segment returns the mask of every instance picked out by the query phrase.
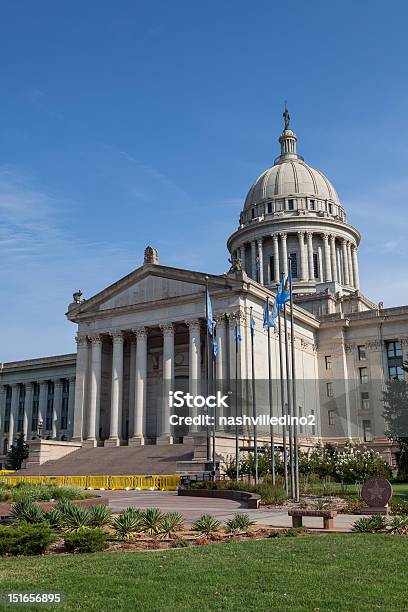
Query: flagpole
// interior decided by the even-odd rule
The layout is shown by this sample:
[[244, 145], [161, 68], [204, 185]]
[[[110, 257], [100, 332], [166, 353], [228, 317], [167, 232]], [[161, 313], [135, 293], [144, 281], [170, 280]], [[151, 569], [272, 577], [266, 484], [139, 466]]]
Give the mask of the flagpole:
[[255, 378], [255, 369], [254, 346], [254, 338], [253, 319], [252, 312], [253, 308], [251, 305], [250, 310], [250, 321], [251, 343], [251, 354], [252, 376], [252, 402], [254, 422], [253, 428], [254, 434], [253, 433], [254, 445], [254, 456], [255, 478], [255, 484], [259, 483], [258, 482], [258, 460], [257, 437], [256, 412], [256, 401]]
[[[281, 319], [281, 309], [279, 306], [278, 311], [278, 328], [279, 350], [280, 383], [281, 393], [281, 412], [283, 419], [282, 431], [283, 445], [284, 478], [284, 483], [286, 494], [288, 494], [288, 476], [287, 453], [287, 445], [285, 413], [285, 392], [284, 388], [283, 365], [282, 342]], [[279, 283], [278, 286], [279, 289]]]
[[[205, 285], [206, 297], [205, 302], [206, 324], [206, 363], [207, 385], [207, 398], [210, 394], [210, 374], [209, 351], [210, 345], [209, 341], [208, 318], [208, 281], [209, 277], [205, 275]], [[206, 427], [206, 444], [207, 452], [206, 450], [207, 458], [207, 462], [210, 461], [211, 455], [211, 447], [210, 443], [209, 426], [207, 422]], [[207, 409], [207, 415], [210, 413]]]
[[298, 453], [297, 416], [298, 418], [296, 381], [296, 366], [295, 343], [295, 333], [293, 307], [293, 289], [292, 278], [290, 275], [290, 314], [291, 336], [291, 346], [292, 368], [292, 394], [293, 408], [292, 413], [294, 418], [293, 427], [293, 446], [294, 478], [294, 493], [295, 491], [294, 499], [297, 503], [299, 500], [299, 476]]
[[238, 417], [238, 354], [239, 356], [238, 347], [238, 325], [236, 321], [235, 326], [235, 383], [235, 419], [236, 417], [235, 426], [235, 450], [236, 472], [236, 480], [239, 481], [239, 431], [237, 419]]
[[287, 412], [289, 419], [288, 433], [289, 435], [289, 455], [291, 478], [291, 497], [294, 498], [294, 470], [292, 428], [292, 412], [291, 408], [292, 404], [291, 391], [290, 377], [289, 354], [288, 329], [287, 324], [286, 302], [283, 306], [284, 320], [285, 350], [286, 377], [287, 391]]
[[[214, 419], [212, 431], [212, 451], [213, 473], [213, 477], [215, 481], [216, 463], [216, 421], [217, 417], [216, 402], [213, 409], [213, 419]], [[211, 354], [212, 372], [213, 390], [213, 394], [216, 395], [216, 354], [214, 354], [214, 334], [216, 334], [215, 326], [214, 324], [213, 331], [213, 341]]]
[[270, 437], [271, 459], [271, 468], [272, 484], [275, 485], [276, 484], [275, 463], [275, 451], [274, 434], [274, 430], [272, 422], [273, 412], [273, 404], [272, 381], [271, 352], [270, 332], [269, 317], [269, 296], [266, 300], [267, 306], [268, 324], [267, 328], [268, 350], [268, 361], [269, 391], [270, 425]]

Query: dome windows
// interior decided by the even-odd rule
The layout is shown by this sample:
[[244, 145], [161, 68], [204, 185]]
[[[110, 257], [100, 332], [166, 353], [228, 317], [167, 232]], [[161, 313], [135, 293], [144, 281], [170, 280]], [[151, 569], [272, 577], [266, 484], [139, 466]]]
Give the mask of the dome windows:
[[312, 200], [309, 200], [309, 210], [314, 211], [316, 210], [316, 201], [314, 199], [310, 199]]
[[288, 199], [288, 210], [291, 211], [295, 210], [295, 200], [293, 199]]

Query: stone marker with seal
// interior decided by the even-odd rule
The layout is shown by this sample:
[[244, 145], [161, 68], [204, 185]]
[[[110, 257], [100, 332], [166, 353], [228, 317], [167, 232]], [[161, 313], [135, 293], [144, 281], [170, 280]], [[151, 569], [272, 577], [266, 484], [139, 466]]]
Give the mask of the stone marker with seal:
[[388, 480], [380, 477], [374, 477], [365, 481], [361, 493], [362, 497], [367, 504], [367, 506], [362, 508], [361, 513], [364, 514], [389, 514], [389, 502], [392, 497], [392, 485]]

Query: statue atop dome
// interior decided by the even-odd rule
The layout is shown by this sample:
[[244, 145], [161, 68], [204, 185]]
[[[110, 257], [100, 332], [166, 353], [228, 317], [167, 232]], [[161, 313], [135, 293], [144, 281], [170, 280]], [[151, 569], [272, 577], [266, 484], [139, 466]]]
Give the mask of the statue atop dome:
[[290, 116], [287, 108], [287, 104], [285, 100], [285, 109], [283, 115], [284, 121], [284, 125], [285, 125], [284, 129], [287, 130], [289, 129], [290, 120]]

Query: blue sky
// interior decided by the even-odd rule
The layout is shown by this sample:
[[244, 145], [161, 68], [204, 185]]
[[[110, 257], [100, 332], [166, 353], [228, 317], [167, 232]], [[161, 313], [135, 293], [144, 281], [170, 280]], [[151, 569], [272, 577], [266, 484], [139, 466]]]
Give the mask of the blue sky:
[[1, 334], [0, 361], [75, 351], [75, 328], [64, 316], [73, 291], [80, 287], [87, 298], [140, 265], [146, 244], [159, 248], [161, 263], [222, 274], [227, 268], [226, 238], [236, 228], [241, 205], [252, 182], [277, 157], [283, 102], [287, 97], [299, 148], [308, 163], [324, 171], [336, 187], [351, 222], [361, 230], [360, 267], [363, 291], [372, 299], [390, 306], [408, 302], [407, 254], [408, 194], [407, 6], [406, 2], [294, 1], [287, 3], [267, 1], [109, 1], [22, 1], [3, 3], [0, 30], [1, 91], [0, 102], [0, 298]]

